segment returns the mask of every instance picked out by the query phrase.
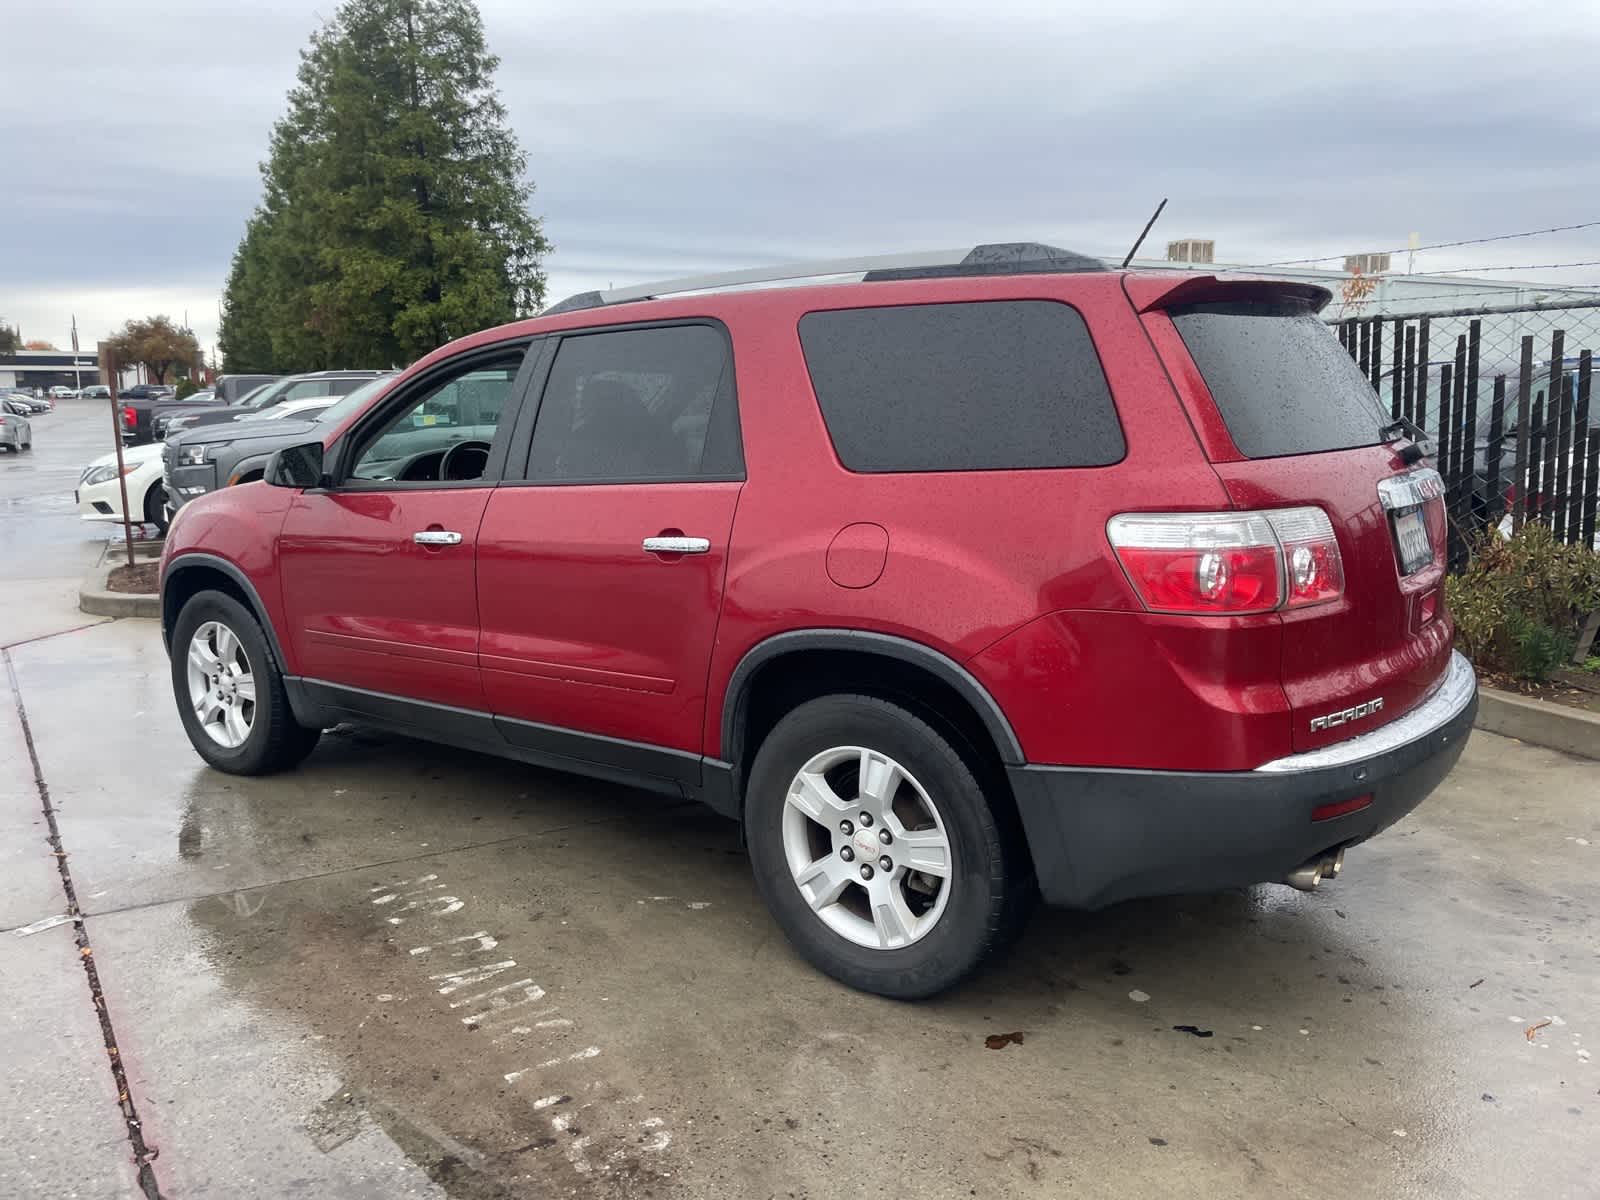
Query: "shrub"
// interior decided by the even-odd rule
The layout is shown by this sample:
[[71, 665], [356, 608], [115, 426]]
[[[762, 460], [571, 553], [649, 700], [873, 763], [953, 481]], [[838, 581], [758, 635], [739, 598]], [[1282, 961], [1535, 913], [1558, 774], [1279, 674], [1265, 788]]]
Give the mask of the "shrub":
[[200, 389], [193, 379], [185, 378], [176, 383], [174, 399], [181, 400], [193, 394]]
[[1490, 528], [1474, 546], [1466, 572], [1447, 581], [1446, 591], [1459, 642], [1478, 668], [1532, 681], [1544, 681], [1572, 654], [1581, 618], [1600, 605], [1600, 555], [1587, 547], [1561, 544], [1543, 525], [1529, 524], [1509, 540]]

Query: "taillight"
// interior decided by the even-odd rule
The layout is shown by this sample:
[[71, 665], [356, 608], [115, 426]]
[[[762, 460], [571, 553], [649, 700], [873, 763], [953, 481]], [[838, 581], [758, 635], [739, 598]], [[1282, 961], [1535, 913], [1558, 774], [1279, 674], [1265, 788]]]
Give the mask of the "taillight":
[[125, 427], [136, 427], [137, 423], [137, 412], [135, 408], [131, 406], [125, 406], [122, 410], [122, 422]]
[[1250, 614], [1315, 605], [1339, 598], [1344, 588], [1342, 561], [1329, 517], [1318, 507], [1234, 513], [1133, 513], [1116, 515], [1107, 523], [1108, 538], [1145, 606], [1152, 611], [1185, 614]]

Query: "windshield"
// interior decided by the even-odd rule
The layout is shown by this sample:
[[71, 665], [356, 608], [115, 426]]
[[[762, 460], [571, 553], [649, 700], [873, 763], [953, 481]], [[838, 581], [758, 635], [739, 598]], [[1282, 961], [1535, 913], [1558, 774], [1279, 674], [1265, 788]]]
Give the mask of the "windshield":
[[254, 407], [258, 399], [274, 385], [269, 382], [255, 387], [245, 393], [234, 403], [239, 407]]
[[391, 380], [393, 376], [385, 375], [369, 381], [345, 396], [321, 414], [318, 420], [322, 423], [332, 423], [340, 420], [361, 408], [372, 397], [384, 388]]

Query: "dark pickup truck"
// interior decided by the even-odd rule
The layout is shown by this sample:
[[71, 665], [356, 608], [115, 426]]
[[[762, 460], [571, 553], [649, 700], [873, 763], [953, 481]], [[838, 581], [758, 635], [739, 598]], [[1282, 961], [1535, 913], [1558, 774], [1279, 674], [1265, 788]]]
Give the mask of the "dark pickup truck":
[[117, 402], [124, 441], [135, 445], [150, 441], [151, 414], [155, 406], [172, 402], [174, 388], [164, 385], [138, 384], [118, 389]]

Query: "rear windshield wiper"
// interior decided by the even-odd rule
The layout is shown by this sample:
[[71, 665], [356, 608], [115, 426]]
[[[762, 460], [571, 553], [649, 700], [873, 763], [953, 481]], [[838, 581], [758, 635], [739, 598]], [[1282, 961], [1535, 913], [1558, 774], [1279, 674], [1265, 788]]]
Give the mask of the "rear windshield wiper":
[[1379, 435], [1382, 442], [1388, 444], [1403, 440], [1410, 441], [1410, 445], [1401, 448], [1398, 452], [1401, 458], [1408, 463], [1415, 462], [1432, 452], [1433, 448], [1426, 432], [1408, 418], [1402, 416], [1386, 424], [1380, 426]]

